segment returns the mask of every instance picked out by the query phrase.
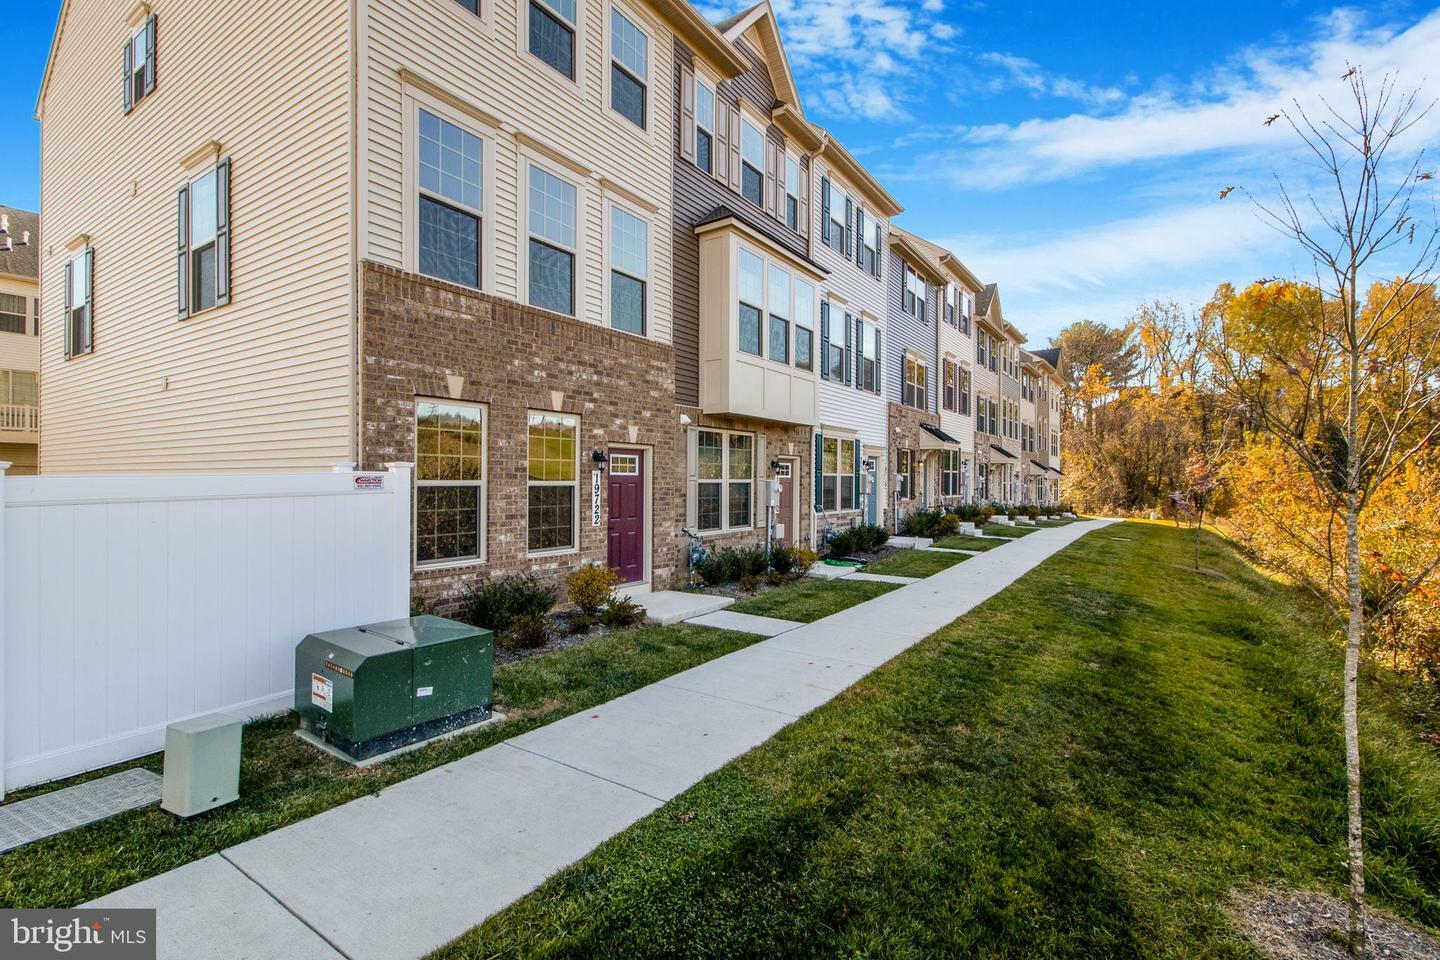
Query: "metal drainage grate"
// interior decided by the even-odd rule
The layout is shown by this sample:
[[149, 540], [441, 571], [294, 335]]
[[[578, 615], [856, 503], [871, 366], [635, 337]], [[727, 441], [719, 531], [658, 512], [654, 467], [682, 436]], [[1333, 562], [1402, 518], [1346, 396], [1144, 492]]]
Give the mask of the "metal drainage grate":
[[163, 778], [153, 771], [136, 768], [0, 807], [0, 853], [135, 809], [160, 802]]

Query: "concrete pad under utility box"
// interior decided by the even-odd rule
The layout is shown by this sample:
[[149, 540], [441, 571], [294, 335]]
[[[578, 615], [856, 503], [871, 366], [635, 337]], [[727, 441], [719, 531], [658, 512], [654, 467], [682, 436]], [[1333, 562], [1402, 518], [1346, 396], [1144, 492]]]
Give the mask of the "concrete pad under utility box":
[[632, 597], [645, 611], [648, 618], [658, 624], [665, 625], [673, 624], [724, 609], [735, 602], [735, 598], [680, 591], [658, 591]]
[[924, 537], [897, 536], [893, 536], [886, 542], [891, 546], [901, 548], [929, 548], [933, 543], [933, 539]]

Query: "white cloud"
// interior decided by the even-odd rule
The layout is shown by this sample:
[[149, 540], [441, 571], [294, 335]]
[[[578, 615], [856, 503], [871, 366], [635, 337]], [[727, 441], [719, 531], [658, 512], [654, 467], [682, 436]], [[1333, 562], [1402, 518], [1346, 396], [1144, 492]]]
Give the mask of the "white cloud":
[[[948, 169], [957, 186], [991, 188], [1063, 179], [1102, 168], [1178, 158], [1229, 149], [1290, 149], [1295, 141], [1282, 121], [1267, 128], [1263, 122], [1269, 115], [1293, 109], [1296, 102], [1313, 113], [1323, 110], [1322, 95], [1340, 101], [1349, 94], [1340, 80], [1351, 62], [1361, 64], [1374, 88], [1385, 74], [1394, 74], [1405, 88], [1421, 84], [1440, 47], [1440, 10], [1406, 28], [1364, 27], [1356, 13], [1340, 10], [1316, 25], [1316, 38], [1299, 46], [1249, 49], [1226, 66], [1180, 90], [1161, 88], [1130, 98], [1118, 112], [1098, 115], [1079, 113], [1056, 119], [1040, 119], [956, 130], [964, 145], [927, 155], [916, 166], [930, 176], [937, 169]], [[1053, 84], [1024, 59], [990, 54], [991, 60], [1005, 66], [1016, 83], [1054, 91]], [[1433, 112], [1408, 139], [1417, 143], [1440, 130], [1440, 112]]]
[[992, 79], [987, 86], [995, 92], [1008, 87], [1018, 87], [1036, 96], [1047, 95], [1077, 100], [1092, 104], [1110, 104], [1124, 99], [1124, 92], [1116, 87], [1103, 87], [1090, 85], [1062, 76], [1052, 76], [1045, 73], [1038, 64], [1028, 58], [1006, 53], [989, 52], [978, 55], [977, 60], [999, 67], [1004, 75]]

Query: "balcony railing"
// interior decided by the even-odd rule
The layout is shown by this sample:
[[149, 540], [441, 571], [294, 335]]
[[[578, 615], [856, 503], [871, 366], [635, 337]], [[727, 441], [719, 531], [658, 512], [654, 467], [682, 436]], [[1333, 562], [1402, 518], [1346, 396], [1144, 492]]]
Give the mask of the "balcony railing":
[[6, 404], [0, 404], [0, 432], [21, 432], [38, 433], [40, 427], [38, 406], [30, 405]]

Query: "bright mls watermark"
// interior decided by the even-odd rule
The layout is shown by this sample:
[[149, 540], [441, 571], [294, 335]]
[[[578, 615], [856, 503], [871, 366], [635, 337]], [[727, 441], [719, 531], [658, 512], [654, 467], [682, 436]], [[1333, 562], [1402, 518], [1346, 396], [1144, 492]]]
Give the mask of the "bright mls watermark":
[[8, 960], [29, 960], [62, 956], [84, 960], [103, 957], [107, 960], [156, 960], [156, 911], [152, 909], [7, 910], [0, 910], [0, 956]]

